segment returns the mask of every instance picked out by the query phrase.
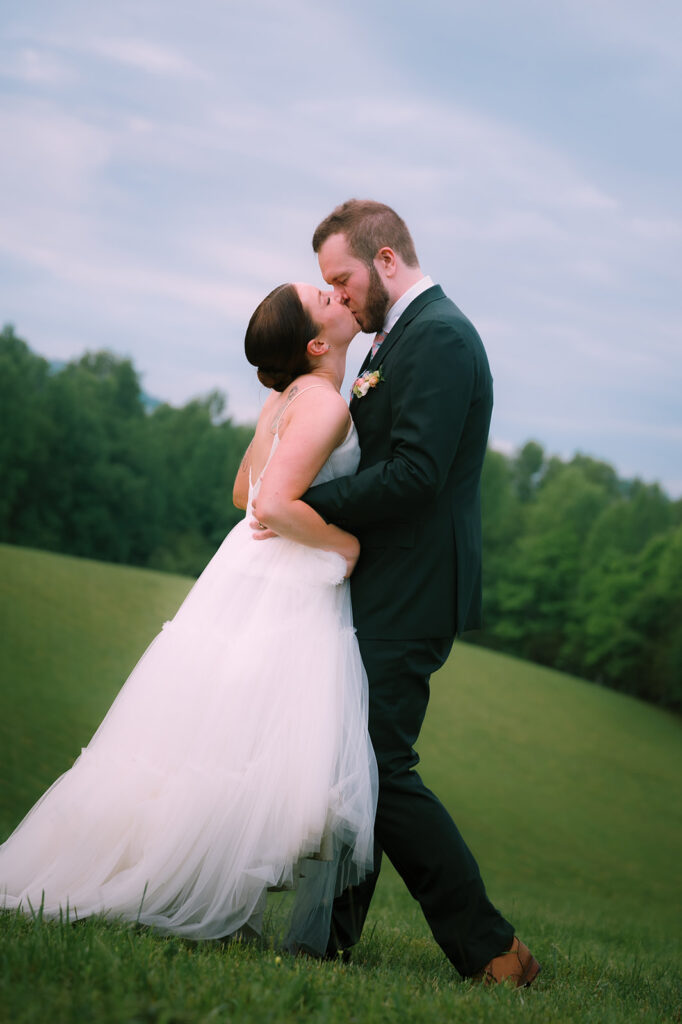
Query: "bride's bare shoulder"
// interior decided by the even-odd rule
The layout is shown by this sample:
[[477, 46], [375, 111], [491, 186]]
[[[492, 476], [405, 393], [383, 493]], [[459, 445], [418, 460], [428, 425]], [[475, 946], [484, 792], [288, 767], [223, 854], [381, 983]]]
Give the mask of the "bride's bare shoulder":
[[348, 424], [350, 414], [347, 404], [332, 383], [311, 374], [296, 379], [283, 397], [284, 401], [277, 414], [280, 437], [294, 425], [296, 429], [305, 429], [308, 424], [315, 423], [319, 429], [328, 429], [332, 431], [337, 427]]

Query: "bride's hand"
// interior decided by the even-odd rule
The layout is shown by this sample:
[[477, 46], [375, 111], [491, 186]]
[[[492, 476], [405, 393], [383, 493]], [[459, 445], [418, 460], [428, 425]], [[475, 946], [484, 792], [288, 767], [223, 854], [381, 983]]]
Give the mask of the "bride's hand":
[[[331, 527], [335, 535], [330, 547], [324, 549], [336, 551], [346, 561], [346, 572], [344, 578], [348, 578], [352, 575], [360, 555], [360, 544], [357, 538], [344, 530], [340, 530], [336, 527]], [[255, 516], [248, 522], [252, 532], [252, 538], [256, 540], [266, 540], [280, 535], [258, 520]]]
[[252, 535], [253, 539], [260, 540], [268, 539], [279, 536], [276, 532], [263, 525], [255, 518], [251, 519], [249, 524], [252, 531]]

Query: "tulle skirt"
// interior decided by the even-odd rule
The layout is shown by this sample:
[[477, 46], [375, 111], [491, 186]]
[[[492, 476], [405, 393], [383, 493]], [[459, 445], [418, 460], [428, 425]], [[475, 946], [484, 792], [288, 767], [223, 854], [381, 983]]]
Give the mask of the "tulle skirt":
[[344, 886], [358, 882], [371, 867], [377, 787], [376, 767], [367, 729], [367, 685], [352, 624], [349, 589], [341, 556], [308, 548], [283, 539], [255, 542], [245, 519], [230, 533], [174, 617], [154, 640], [127, 680], [96, 734], [75, 763], [42, 797], [0, 850], [0, 906], [53, 916], [68, 912], [73, 919], [99, 914], [152, 926], [160, 931], [199, 940], [223, 937], [246, 927], [259, 931], [267, 890], [297, 888], [288, 945], [323, 952], [328, 937], [331, 900]]

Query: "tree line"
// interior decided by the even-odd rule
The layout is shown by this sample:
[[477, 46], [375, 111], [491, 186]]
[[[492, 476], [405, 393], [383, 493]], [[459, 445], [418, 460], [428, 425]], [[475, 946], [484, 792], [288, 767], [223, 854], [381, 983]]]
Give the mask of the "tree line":
[[620, 479], [609, 464], [581, 454], [567, 462], [546, 455], [539, 443], [531, 441], [513, 458], [488, 450], [482, 480], [485, 628], [478, 641], [521, 657], [565, 670], [610, 687], [673, 708], [682, 708], [682, 501], [672, 501], [658, 485]]
[[104, 351], [88, 353], [55, 372], [47, 361], [31, 351], [9, 326], [0, 336], [0, 541], [109, 561], [198, 575], [241, 513], [232, 506], [232, 484], [253, 428], [235, 425], [224, 416], [224, 397], [218, 391], [176, 408], [164, 403], [147, 412], [138, 375], [130, 361]]
[[[177, 408], [162, 403], [149, 411], [132, 362], [105, 351], [90, 353], [55, 370], [8, 327], [3, 328], [0, 343], [0, 541], [197, 576], [241, 514], [231, 503], [232, 482], [254, 429], [226, 418], [224, 397], [217, 391]], [[609, 464], [580, 454], [567, 462], [548, 454], [533, 440], [512, 457], [488, 450], [482, 478], [485, 628], [474, 641], [547, 665], [556, 667], [671, 708], [682, 708], [682, 501], [672, 501], [658, 486], [620, 479]]]

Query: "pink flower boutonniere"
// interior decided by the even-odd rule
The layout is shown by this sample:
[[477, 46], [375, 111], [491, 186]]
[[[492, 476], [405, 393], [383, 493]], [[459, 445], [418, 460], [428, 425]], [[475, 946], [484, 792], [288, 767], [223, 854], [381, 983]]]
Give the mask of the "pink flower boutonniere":
[[375, 388], [379, 383], [385, 380], [380, 366], [378, 369], [371, 371], [367, 370], [356, 379], [352, 387], [352, 397], [361, 398], [365, 396], [371, 388]]

